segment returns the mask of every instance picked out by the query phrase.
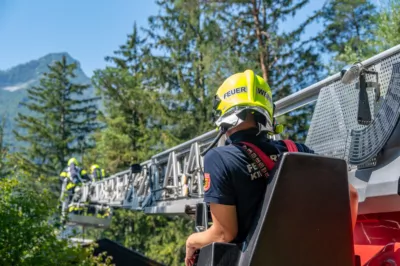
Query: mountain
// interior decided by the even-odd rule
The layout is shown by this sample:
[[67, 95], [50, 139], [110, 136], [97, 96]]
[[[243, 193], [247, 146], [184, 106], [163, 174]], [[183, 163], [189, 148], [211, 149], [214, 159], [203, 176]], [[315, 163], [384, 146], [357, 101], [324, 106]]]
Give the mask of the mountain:
[[[67, 53], [52, 53], [35, 60], [24, 63], [3, 71], [0, 70], [0, 121], [5, 114], [6, 122], [5, 139], [8, 144], [15, 144], [12, 129], [16, 126], [14, 121], [18, 112], [25, 114], [29, 111], [19, 103], [24, 102], [28, 102], [27, 91], [29, 87], [38, 85], [43, 73], [48, 72], [48, 66], [56, 61], [61, 60], [62, 56], [66, 56], [67, 62], [70, 63], [75, 62], [78, 67], [75, 71], [76, 76], [73, 80], [73, 82], [84, 84], [90, 84], [91, 82], [89, 77], [81, 70], [79, 61], [73, 58]], [[93, 87], [88, 89], [83, 97], [93, 97], [95, 94]]]

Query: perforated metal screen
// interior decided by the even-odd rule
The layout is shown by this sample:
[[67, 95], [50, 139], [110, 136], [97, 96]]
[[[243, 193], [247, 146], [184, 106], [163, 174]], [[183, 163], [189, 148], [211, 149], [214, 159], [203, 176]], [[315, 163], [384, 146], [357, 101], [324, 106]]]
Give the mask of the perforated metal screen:
[[[377, 62], [367, 67], [367, 69], [379, 72], [379, 82], [381, 86], [381, 98], [377, 103], [375, 100], [375, 94], [372, 90], [368, 91], [371, 113], [374, 121], [369, 125], [366, 126], [357, 124], [357, 119], [359, 91], [356, 87], [356, 83], [345, 85], [338, 79], [331, 82], [321, 89], [316, 105], [306, 141], [306, 144], [320, 154], [346, 159], [350, 164], [357, 165], [371, 163], [376, 155], [387, 141], [399, 118], [400, 96], [400, 52], [388, 57], [382, 58]], [[375, 81], [374, 75], [367, 75], [367, 81]]]

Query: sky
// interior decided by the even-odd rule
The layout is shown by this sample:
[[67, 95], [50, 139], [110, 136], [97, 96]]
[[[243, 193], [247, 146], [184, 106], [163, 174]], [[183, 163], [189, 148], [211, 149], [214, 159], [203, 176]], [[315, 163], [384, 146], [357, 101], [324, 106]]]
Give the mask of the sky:
[[[31, 60], [37, 59], [49, 53], [67, 52], [74, 58], [79, 61], [84, 72], [90, 77], [95, 69], [106, 67], [104, 57], [112, 54], [119, 46], [125, 42], [127, 34], [131, 33], [134, 22], [140, 27], [147, 27], [147, 17], [158, 14], [158, 7], [154, 0], [0, 0], [0, 70], [5, 70], [21, 63], [25, 63]], [[289, 19], [282, 24], [282, 29], [289, 30], [294, 28], [315, 10], [323, 6], [324, 0], [310, 0], [309, 4], [299, 12], [294, 19]], [[314, 24], [309, 27], [305, 35], [312, 35], [321, 29], [320, 25]]]

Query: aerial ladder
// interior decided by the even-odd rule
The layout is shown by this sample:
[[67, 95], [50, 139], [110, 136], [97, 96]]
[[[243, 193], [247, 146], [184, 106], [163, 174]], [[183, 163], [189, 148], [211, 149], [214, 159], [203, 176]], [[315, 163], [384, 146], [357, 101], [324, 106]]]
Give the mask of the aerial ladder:
[[[346, 67], [340, 72], [275, 102], [276, 106], [274, 117], [278, 117], [310, 104], [315, 105], [305, 144], [312, 148], [318, 155], [293, 154], [285, 153], [274, 180], [268, 187], [258, 222], [246, 250], [228, 243], [214, 243], [200, 250], [197, 263], [203, 265], [400, 265], [400, 127], [398, 122], [400, 113], [400, 44], [373, 57]], [[211, 131], [153, 156], [148, 161], [132, 165], [128, 170], [117, 173], [103, 180], [82, 186], [74, 202], [69, 202], [64, 205], [85, 204], [94, 208], [122, 208], [156, 215], [189, 215], [195, 219], [196, 231], [206, 230], [211, 223], [207, 204], [203, 203], [203, 158], [201, 154], [212, 142], [217, 135], [217, 131]], [[349, 203], [348, 182], [357, 189], [359, 196], [358, 216], [355, 230], [351, 230], [349, 213], [345, 207]], [[88, 224], [108, 226], [112, 216], [102, 220], [76, 215], [69, 215], [69, 223], [74, 224]], [[273, 224], [281, 234], [277, 235], [267, 229]], [[301, 176], [304, 180], [299, 184], [293, 176]], [[303, 214], [295, 216], [300, 206]], [[292, 242], [298, 243], [297, 247], [292, 249]], [[217, 145], [224, 145], [223, 137]], [[273, 241], [275, 249], [268, 246]], [[321, 211], [317, 218], [315, 210]], [[276, 134], [273, 139], [281, 139]], [[292, 254], [285, 257], [285, 252]]]

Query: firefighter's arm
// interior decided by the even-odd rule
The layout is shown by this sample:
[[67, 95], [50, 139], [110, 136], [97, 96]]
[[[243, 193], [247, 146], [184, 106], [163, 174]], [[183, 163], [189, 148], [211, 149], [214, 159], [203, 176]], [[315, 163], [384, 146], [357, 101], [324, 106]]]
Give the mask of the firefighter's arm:
[[210, 210], [212, 217], [213, 224], [209, 229], [203, 232], [195, 233], [190, 236], [187, 240], [186, 244], [188, 248], [199, 249], [213, 242], [230, 242], [236, 237], [238, 230], [236, 207], [233, 205], [225, 205], [213, 203], [210, 203]]
[[354, 186], [351, 184], [349, 184], [350, 196], [350, 206], [351, 212], [352, 222], [353, 230], [355, 226], [356, 225], [358, 209], [358, 193]]
[[72, 177], [70, 173], [68, 172], [70, 171], [66, 171], [64, 170], [60, 175], [60, 180], [63, 181], [67, 179], [68, 181], [73, 182], [74, 182]]
[[[359, 198], [358, 197], [358, 193], [354, 186], [351, 184], [349, 184], [350, 202], [351, 215], [352, 221], [352, 226], [354, 230], [356, 224], [358, 211], [358, 202]], [[314, 151], [310, 149], [306, 146], [302, 144], [297, 146], [300, 147], [299, 151], [319, 155], [319, 154]]]
[[66, 171], [62, 171], [59, 176], [60, 180], [63, 181], [64, 181], [65, 178], [68, 178], [68, 173]]
[[204, 201], [210, 203], [210, 208], [213, 224], [209, 229], [203, 232], [193, 234], [187, 239], [186, 246], [186, 265], [191, 265], [190, 261], [196, 249], [199, 249], [213, 242], [231, 242], [236, 236], [238, 231], [237, 226], [236, 202], [234, 197], [235, 193], [229, 170], [226, 166], [228, 162], [223, 160], [224, 156], [215, 150], [211, 150], [204, 156]]

